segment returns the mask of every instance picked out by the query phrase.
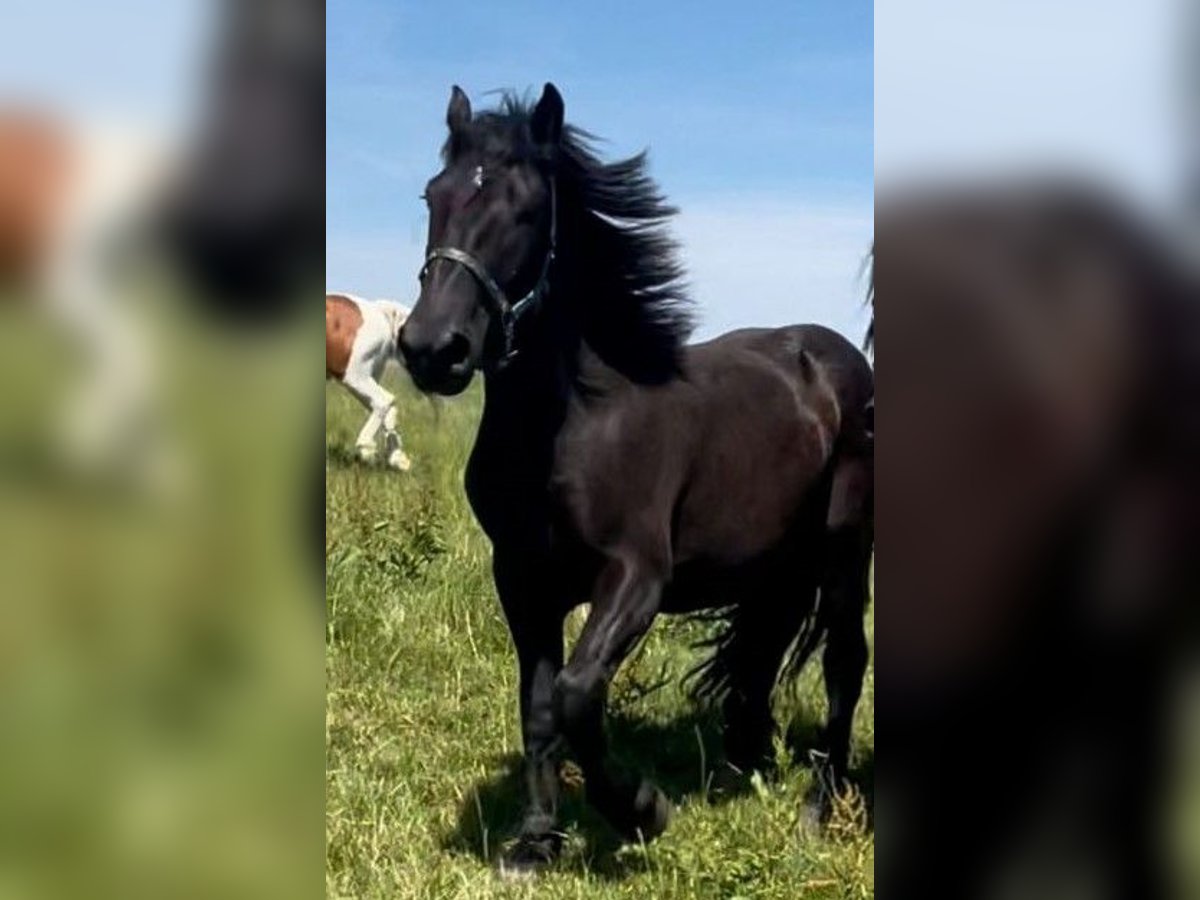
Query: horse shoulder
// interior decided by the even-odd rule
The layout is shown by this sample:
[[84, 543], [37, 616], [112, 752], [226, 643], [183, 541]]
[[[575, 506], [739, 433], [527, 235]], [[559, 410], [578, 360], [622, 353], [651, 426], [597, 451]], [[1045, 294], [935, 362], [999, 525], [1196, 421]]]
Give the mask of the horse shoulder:
[[673, 509], [686, 481], [699, 432], [695, 412], [686, 385], [677, 384], [647, 388], [633, 386], [618, 397], [574, 405], [556, 445], [554, 473], [551, 482], [552, 497], [561, 514], [584, 544], [606, 553], [633, 554], [656, 566], [669, 567]]

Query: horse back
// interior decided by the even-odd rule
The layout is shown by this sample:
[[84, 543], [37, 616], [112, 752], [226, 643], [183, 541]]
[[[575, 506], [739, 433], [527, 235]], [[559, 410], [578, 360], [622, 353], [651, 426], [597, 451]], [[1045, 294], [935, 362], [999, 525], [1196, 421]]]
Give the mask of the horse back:
[[870, 446], [866, 428], [869, 401], [873, 393], [871, 370], [861, 352], [838, 334], [821, 326], [805, 325], [773, 329], [745, 329], [690, 349], [687, 362], [688, 378], [704, 398], [704, 430], [694, 450], [690, 477], [680, 498], [675, 541], [678, 561], [699, 558], [723, 564], [741, 564], [769, 552], [797, 530], [824, 526], [836, 465], [853, 455], [869, 466]]
[[569, 417], [558, 450], [559, 494], [587, 543], [600, 548], [629, 541], [672, 566], [699, 559], [720, 565], [741, 565], [775, 549], [798, 526], [808, 508], [824, 513], [821, 488], [828, 483], [833, 455], [848, 444], [863, 450], [866, 407], [872, 393], [870, 366], [855, 347], [835, 333], [814, 325], [777, 329], [746, 329], [685, 349], [681, 377], [659, 386], [634, 386], [578, 408]]

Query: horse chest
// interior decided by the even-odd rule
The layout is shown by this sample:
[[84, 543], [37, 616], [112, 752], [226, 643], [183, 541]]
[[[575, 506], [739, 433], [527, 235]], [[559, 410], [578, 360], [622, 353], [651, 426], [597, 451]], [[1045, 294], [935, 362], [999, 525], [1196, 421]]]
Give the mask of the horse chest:
[[594, 529], [588, 529], [587, 518], [592, 507], [591, 492], [578, 469], [563, 468], [558, 457], [544, 446], [524, 447], [518, 442], [503, 442], [493, 436], [480, 435], [468, 462], [465, 478], [467, 496], [478, 522], [493, 543], [541, 557], [572, 558], [596, 543]]

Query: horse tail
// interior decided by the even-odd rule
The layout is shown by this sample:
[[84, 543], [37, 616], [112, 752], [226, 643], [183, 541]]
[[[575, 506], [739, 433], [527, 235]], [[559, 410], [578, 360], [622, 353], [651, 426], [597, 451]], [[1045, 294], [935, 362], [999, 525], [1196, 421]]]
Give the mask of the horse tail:
[[[821, 614], [817, 578], [806, 577], [789, 588], [787, 602], [772, 608], [767, 616], [764, 609], [739, 604], [694, 614], [692, 619], [715, 626], [709, 635], [694, 643], [694, 648], [707, 652], [707, 656], [686, 673], [683, 680], [693, 701], [702, 704], [720, 704], [735, 687], [738, 672], [745, 667], [745, 654], [756, 654], [773, 644], [783, 653], [775, 681], [776, 685], [793, 680], [820, 644], [827, 628], [827, 619]], [[787, 639], [787, 644], [777, 644], [782, 639]]]

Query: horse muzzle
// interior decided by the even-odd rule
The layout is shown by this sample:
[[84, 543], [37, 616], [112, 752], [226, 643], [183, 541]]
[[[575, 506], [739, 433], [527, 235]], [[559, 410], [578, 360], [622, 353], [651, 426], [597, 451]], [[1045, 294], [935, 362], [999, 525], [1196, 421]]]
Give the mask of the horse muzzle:
[[407, 368], [416, 387], [424, 393], [435, 393], [449, 396], [461, 393], [470, 382], [476, 368], [469, 338], [461, 332], [450, 329], [439, 332], [431, 339], [427, 339], [411, 318], [402, 328], [399, 335], [399, 345]]

